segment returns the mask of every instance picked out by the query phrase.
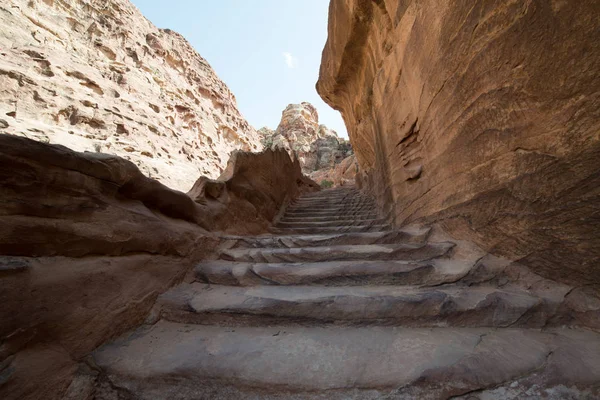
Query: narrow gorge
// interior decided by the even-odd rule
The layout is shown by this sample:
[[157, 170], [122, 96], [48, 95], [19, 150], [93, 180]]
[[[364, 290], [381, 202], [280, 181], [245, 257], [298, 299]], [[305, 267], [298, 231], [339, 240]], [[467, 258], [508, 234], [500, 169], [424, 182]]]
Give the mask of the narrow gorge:
[[[257, 129], [242, 114], [242, 105], [205, 59], [178, 32], [155, 27], [129, 0], [8, 0], [0, 4], [0, 396], [7, 400], [375, 399], [550, 400], [600, 398], [600, 54], [600, 6], [596, 1], [330, 0], [326, 39], [317, 46], [322, 51], [316, 93], [343, 117], [350, 140], [334, 129], [317, 101], [286, 102], [273, 111], [273, 125]], [[294, 71], [297, 61], [286, 51], [287, 68]], [[209, 40], [223, 40], [224, 29]]]

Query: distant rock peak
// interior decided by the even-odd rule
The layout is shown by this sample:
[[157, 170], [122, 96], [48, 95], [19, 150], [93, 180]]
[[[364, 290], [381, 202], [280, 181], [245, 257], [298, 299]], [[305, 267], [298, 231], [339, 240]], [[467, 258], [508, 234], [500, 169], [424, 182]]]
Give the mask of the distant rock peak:
[[[306, 101], [299, 104], [290, 104], [283, 110], [281, 120], [275, 131], [265, 126], [258, 130], [264, 148], [283, 148], [298, 158], [304, 173], [310, 175], [316, 171], [324, 171], [333, 170], [335, 166], [354, 154], [348, 141], [338, 136], [336, 132], [325, 125], [319, 123], [318, 113], [315, 107]], [[318, 176], [330, 176], [326, 173], [322, 173]]]

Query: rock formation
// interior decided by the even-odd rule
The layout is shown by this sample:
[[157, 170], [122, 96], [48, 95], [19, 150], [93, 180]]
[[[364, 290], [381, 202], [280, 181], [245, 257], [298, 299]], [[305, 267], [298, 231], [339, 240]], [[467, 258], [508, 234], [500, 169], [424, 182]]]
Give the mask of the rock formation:
[[0, 399], [58, 399], [66, 391], [79, 364], [90, 351], [107, 340], [139, 325], [144, 321], [157, 296], [181, 280], [196, 262], [213, 256], [220, 239], [207, 230], [242, 234], [266, 232], [283, 205], [303, 192], [317, 189], [317, 185], [301, 175], [299, 161], [292, 161], [284, 150], [255, 153], [236, 153], [220, 180], [200, 179], [188, 195], [171, 189], [145, 175], [132, 163], [117, 156], [91, 152], [79, 153], [62, 146], [47, 144], [11, 135], [0, 135], [0, 284]]
[[596, 0], [582, 0], [574, 6], [568, 2], [460, 1], [334, 0], [330, 3], [328, 37], [324, 50], [317, 89], [324, 100], [342, 113], [361, 170], [360, 183], [377, 198], [397, 226], [417, 221], [440, 221], [452, 235], [473, 240], [490, 252], [520, 261], [546, 277], [578, 285], [600, 283], [600, 222], [598, 215], [600, 176], [600, 83], [597, 67], [600, 63], [600, 9]]
[[356, 175], [358, 171], [358, 167], [355, 156], [351, 155], [341, 161], [340, 163], [336, 164], [331, 168], [318, 170], [310, 174], [311, 179], [323, 186], [326, 182], [333, 187], [342, 186], [355, 185]]
[[337, 136], [336, 132], [323, 125], [319, 125], [319, 120], [316, 108], [306, 101], [300, 104], [289, 104], [282, 113], [282, 117], [280, 123], [275, 131], [265, 127], [257, 131], [262, 137], [261, 143], [268, 148], [283, 148], [291, 154], [295, 154], [300, 161], [303, 173], [312, 177], [312, 173], [321, 170], [330, 170], [353, 153], [349, 142]]
[[187, 192], [200, 174], [215, 179], [221, 174], [233, 150], [259, 151], [262, 147], [256, 132], [239, 113], [234, 96], [209, 65], [182, 36], [168, 29], [156, 29], [128, 0], [63, 0], [41, 1], [11, 0], [0, 5], [0, 132], [16, 134], [41, 141], [65, 145], [77, 151], [92, 151], [115, 154], [134, 162], [146, 175], [157, 179], [171, 188]]

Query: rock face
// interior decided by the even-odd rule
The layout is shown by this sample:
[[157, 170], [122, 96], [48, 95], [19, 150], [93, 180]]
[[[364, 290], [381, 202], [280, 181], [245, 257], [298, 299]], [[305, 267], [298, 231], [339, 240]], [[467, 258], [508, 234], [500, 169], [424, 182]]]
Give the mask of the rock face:
[[262, 148], [257, 133], [239, 113], [234, 96], [209, 65], [182, 36], [168, 29], [156, 29], [128, 0], [62, 0], [40, 1], [11, 0], [0, 7], [0, 130], [41, 141], [62, 144], [79, 151], [94, 151], [118, 155], [135, 163], [146, 176], [152, 177], [177, 190], [189, 191], [198, 176], [203, 175], [215, 179], [221, 174], [233, 150], [258, 151]]
[[600, 201], [600, 81], [596, 66], [600, 64], [600, 9], [596, 0], [585, 0], [572, 7], [566, 2], [462, 1], [332, 0], [330, 5], [328, 39], [325, 45], [317, 88], [324, 100], [342, 113], [361, 170], [360, 183], [377, 198], [397, 226], [416, 221], [439, 221], [455, 236], [472, 239], [487, 250], [524, 263], [546, 277], [577, 284], [600, 284], [600, 221], [597, 208]]
[[317, 110], [310, 103], [304, 102], [300, 104], [289, 104], [283, 112], [281, 122], [275, 131], [263, 127], [258, 131], [262, 138], [262, 144], [268, 148], [283, 148], [291, 154], [295, 153], [301, 164], [303, 173], [310, 175], [315, 171], [333, 168], [344, 159], [352, 154], [352, 149], [349, 142], [337, 136], [336, 132], [319, 123]]
[[[220, 181], [201, 178], [189, 194], [173, 190], [146, 176], [131, 162], [117, 156], [98, 153], [79, 153], [59, 145], [53, 145], [11, 135], [0, 135], [0, 303], [0, 399], [60, 399], [67, 390], [80, 361], [95, 348], [107, 340], [139, 325], [143, 322], [158, 295], [182, 280], [196, 262], [212, 257], [220, 237], [206, 230], [220, 230], [232, 233], [265, 233], [282, 206], [303, 192], [318, 189], [317, 184], [302, 176], [298, 161], [292, 161], [284, 150], [255, 153], [236, 153]], [[76, 391], [70, 399], [84, 399]]]

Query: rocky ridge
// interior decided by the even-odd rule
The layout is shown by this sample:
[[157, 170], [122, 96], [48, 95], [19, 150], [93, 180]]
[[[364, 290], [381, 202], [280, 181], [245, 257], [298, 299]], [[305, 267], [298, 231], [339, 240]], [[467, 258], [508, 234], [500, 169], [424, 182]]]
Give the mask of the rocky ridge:
[[75, 150], [115, 154], [134, 162], [146, 176], [153, 177], [172, 188], [185, 191], [189, 190], [197, 177], [202, 175], [215, 179], [221, 174], [233, 150], [258, 151], [262, 149], [258, 134], [239, 113], [234, 96], [209, 65], [182, 36], [168, 29], [157, 29], [127, 0], [62, 0], [42, 1], [10, 0], [0, 5], [0, 132], [19, 135], [41, 141], [66, 145]]
[[[257, 131], [262, 137], [261, 142], [265, 148], [282, 148], [299, 159], [303, 172], [312, 178], [315, 171], [326, 171], [333, 170], [336, 166], [344, 161], [348, 164], [347, 158], [354, 160], [351, 146], [348, 141], [338, 136], [336, 132], [319, 123], [319, 118], [316, 108], [308, 102], [297, 104], [290, 104], [284, 109], [280, 123], [275, 131], [265, 127]], [[353, 177], [346, 173], [346, 183], [353, 183]], [[339, 179], [335, 183], [342, 183]]]

